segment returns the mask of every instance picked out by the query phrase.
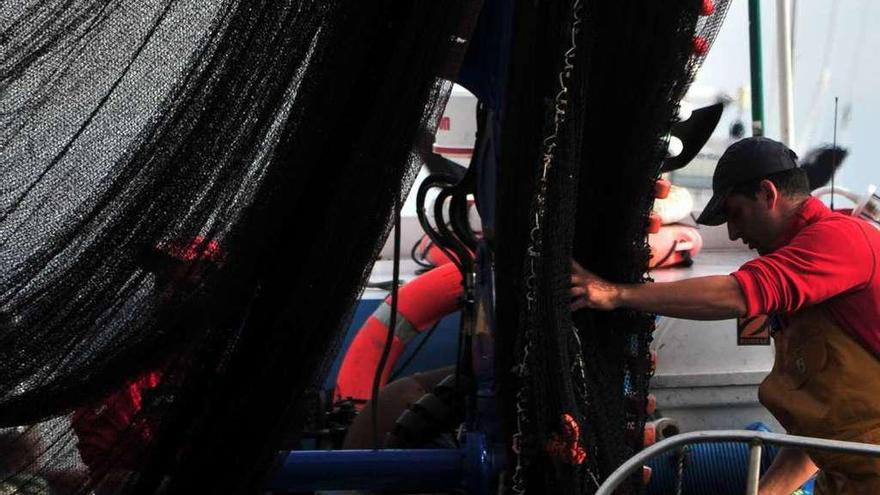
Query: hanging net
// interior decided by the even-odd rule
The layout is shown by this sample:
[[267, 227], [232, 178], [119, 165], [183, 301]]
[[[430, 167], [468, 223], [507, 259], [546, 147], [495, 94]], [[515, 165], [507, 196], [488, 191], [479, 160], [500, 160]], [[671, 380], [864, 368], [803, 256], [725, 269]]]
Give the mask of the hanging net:
[[0, 3], [0, 331], [0, 493], [259, 493], [278, 449], [287, 448], [300, 429], [302, 396], [332, 354], [387, 231], [392, 205], [408, 188], [417, 166], [411, 150], [421, 129], [433, 129], [467, 40], [463, 13], [476, 2], [393, 1], [367, 2], [284, 0], [14, 0]]
[[[569, 291], [572, 259], [608, 280], [629, 283], [645, 283], [648, 258], [646, 235], [653, 190], [667, 146], [667, 138], [677, 107], [722, 22], [728, 3], [687, 0], [667, 2], [569, 0], [564, 2], [517, 3], [502, 137], [499, 182], [496, 252], [499, 392], [505, 432], [511, 441], [508, 483], [510, 493], [592, 493], [613, 470], [642, 447], [650, 363], [648, 347], [654, 316], [627, 310], [608, 312], [585, 310], [571, 314]], [[618, 493], [642, 493], [643, 483], [639, 474]]]

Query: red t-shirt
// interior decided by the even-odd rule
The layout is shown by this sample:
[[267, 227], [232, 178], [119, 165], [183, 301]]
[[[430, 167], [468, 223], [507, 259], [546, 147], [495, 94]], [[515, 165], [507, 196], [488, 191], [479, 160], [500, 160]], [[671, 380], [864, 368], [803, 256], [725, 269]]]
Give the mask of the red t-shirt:
[[731, 275], [738, 280], [746, 299], [748, 316], [778, 312], [788, 313], [824, 302], [837, 323], [849, 331], [880, 358], [880, 231], [864, 221], [832, 211], [818, 199], [809, 198], [797, 214], [785, 243], [778, 250], [748, 262]]
[[[138, 418], [143, 408], [143, 394], [149, 390], [157, 388], [162, 380], [162, 370], [147, 370], [128, 383], [124, 388], [110, 395], [97, 403], [77, 409], [71, 417], [72, 426], [78, 438], [78, 448], [83, 462], [90, 468], [93, 476], [101, 476], [109, 468], [139, 469], [140, 457], [152, 443], [157, 425], [145, 418]], [[187, 244], [177, 243], [159, 243], [157, 251], [174, 259], [186, 262], [206, 260], [218, 264], [222, 263], [225, 255], [217, 241], [198, 235]], [[190, 276], [199, 276], [198, 271], [190, 271]]]
[[146, 420], [132, 425], [143, 406], [143, 392], [158, 387], [162, 374], [158, 371], [149, 371], [143, 373], [129, 383], [121, 390], [92, 405], [75, 409], [70, 421], [78, 439], [77, 447], [84, 463], [90, 468], [93, 476], [100, 476], [111, 468], [137, 470], [139, 458], [153, 441], [155, 425]]

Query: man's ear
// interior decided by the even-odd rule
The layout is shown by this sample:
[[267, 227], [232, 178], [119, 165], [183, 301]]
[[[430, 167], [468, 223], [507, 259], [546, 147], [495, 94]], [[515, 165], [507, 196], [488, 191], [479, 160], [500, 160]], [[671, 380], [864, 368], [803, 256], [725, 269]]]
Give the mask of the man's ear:
[[769, 180], [765, 179], [760, 182], [760, 188], [758, 194], [758, 199], [763, 202], [768, 209], [775, 207], [778, 202], [781, 195], [774, 183]]

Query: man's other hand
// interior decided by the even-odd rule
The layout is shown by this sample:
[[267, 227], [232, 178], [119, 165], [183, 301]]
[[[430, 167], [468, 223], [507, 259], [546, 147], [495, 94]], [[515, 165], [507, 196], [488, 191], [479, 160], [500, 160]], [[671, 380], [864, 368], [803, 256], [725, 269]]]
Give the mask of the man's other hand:
[[572, 300], [571, 307], [572, 311], [586, 307], [601, 310], [611, 310], [617, 308], [620, 302], [621, 288], [617, 285], [609, 282], [588, 271], [572, 260], [571, 286], [570, 293]]
[[586, 307], [601, 310], [609, 310], [624, 307], [644, 312], [679, 318], [702, 320], [714, 320], [729, 319], [744, 316], [748, 313], [744, 295], [737, 279], [730, 275], [718, 275], [692, 278], [674, 282], [627, 284], [611, 283], [586, 270], [572, 260], [571, 290], [570, 290], [572, 311]]

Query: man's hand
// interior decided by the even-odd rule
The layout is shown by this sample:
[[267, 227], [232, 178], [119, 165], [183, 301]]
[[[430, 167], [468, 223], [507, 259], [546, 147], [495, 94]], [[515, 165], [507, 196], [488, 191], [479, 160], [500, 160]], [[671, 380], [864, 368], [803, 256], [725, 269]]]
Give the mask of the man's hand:
[[572, 260], [571, 288], [570, 292], [572, 299], [571, 307], [572, 311], [587, 307], [602, 310], [611, 310], [619, 307], [622, 288], [599, 277], [588, 271]]
[[761, 479], [759, 485], [759, 495], [788, 495], [796, 490], [818, 471], [817, 467], [803, 450], [791, 447], [784, 447], [779, 451], [770, 467]]

